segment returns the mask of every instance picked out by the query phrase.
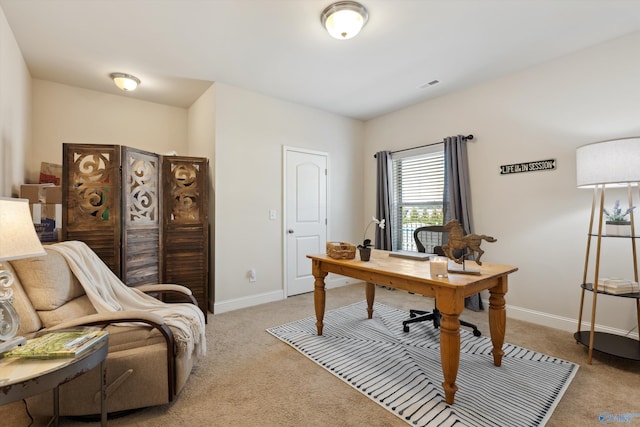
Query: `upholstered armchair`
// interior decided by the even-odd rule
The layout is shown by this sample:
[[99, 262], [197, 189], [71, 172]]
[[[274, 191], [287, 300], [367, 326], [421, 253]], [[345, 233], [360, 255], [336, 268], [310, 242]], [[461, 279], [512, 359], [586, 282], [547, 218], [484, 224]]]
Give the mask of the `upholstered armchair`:
[[[16, 280], [14, 284], [15, 307], [20, 316], [21, 322], [18, 334], [28, 336], [38, 331], [67, 328], [76, 326], [99, 325], [109, 332], [109, 352], [107, 360], [107, 405], [110, 413], [174, 402], [186, 383], [192, 369], [206, 343], [200, 342], [186, 346], [177, 344], [175, 329], [171, 323], [171, 314], [163, 317], [152, 310], [118, 310], [110, 312], [99, 312], [94, 305], [64, 256], [49, 246], [45, 248], [48, 256], [12, 261], [9, 268], [13, 270]], [[60, 387], [60, 415], [77, 416], [96, 414], [100, 412], [98, 371], [94, 370], [71, 381]], [[147, 285], [138, 287], [138, 291], [151, 292], [156, 296], [166, 293], [181, 295], [188, 303], [196, 303], [190, 290], [178, 285]], [[44, 393], [27, 400], [29, 411], [35, 415], [50, 415], [52, 394]], [[191, 308], [182, 304], [166, 304], [168, 309]], [[204, 340], [204, 323], [201, 318], [202, 328], [201, 340]]]

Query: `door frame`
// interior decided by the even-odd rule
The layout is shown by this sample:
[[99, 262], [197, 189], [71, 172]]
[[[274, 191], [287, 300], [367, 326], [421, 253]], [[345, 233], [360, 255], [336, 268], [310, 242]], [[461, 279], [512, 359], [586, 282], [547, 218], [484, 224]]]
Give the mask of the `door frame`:
[[282, 205], [281, 209], [282, 213], [281, 218], [282, 260], [282, 265], [283, 299], [288, 299], [288, 262], [287, 258], [288, 250], [287, 227], [287, 203], [288, 199], [286, 190], [287, 186], [287, 153], [294, 152], [321, 156], [325, 157], [326, 163], [326, 190], [325, 194], [326, 200], [326, 220], [327, 220], [325, 232], [326, 233], [325, 240], [328, 241], [329, 229], [330, 199], [330, 158], [328, 152], [321, 151], [284, 145], [282, 147]]

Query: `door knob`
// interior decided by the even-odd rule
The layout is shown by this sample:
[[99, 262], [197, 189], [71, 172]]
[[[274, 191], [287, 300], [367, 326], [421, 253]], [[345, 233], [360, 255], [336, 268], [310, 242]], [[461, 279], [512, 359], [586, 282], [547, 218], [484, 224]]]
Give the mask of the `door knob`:
[[289, 234], [293, 234], [294, 232], [294, 230], [293, 229], [289, 229], [288, 232]]

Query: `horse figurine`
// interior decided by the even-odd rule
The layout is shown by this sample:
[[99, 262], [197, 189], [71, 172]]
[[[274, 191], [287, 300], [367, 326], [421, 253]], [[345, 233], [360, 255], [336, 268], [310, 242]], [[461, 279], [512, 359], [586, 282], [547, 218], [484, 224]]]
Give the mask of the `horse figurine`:
[[[481, 235], [471, 234], [465, 235], [462, 227], [458, 221], [454, 219], [448, 222], [444, 227], [449, 232], [448, 243], [442, 246], [442, 248], [448, 258], [453, 259], [457, 264], [462, 264], [465, 257], [470, 256], [474, 253], [477, 253], [477, 257], [475, 261], [478, 265], [482, 265], [480, 260], [484, 252], [480, 247], [481, 241], [485, 240], [488, 242], [495, 242], [498, 240], [493, 237], [485, 235]], [[453, 252], [457, 250], [462, 250], [462, 255], [457, 259]], [[469, 249], [471, 253], [467, 254], [465, 250]]]

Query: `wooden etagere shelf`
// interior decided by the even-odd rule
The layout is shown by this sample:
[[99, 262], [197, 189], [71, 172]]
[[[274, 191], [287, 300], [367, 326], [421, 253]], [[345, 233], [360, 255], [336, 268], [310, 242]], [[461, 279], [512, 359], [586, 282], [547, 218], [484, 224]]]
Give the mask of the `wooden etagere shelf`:
[[[632, 337], [603, 332], [595, 331], [595, 323], [598, 297], [603, 295], [609, 298], [619, 298], [635, 300], [638, 327], [640, 331], [640, 292], [634, 292], [622, 294], [613, 294], [597, 288], [600, 278], [600, 260], [602, 240], [610, 238], [627, 239], [630, 244], [634, 281], [638, 283], [638, 263], [636, 241], [640, 238], [635, 231], [635, 225], [633, 211], [630, 212], [631, 236], [607, 235], [603, 233], [603, 218], [605, 194], [605, 185], [597, 185], [594, 190], [584, 268], [583, 278], [581, 286], [581, 297], [577, 331], [574, 335], [575, 340], [588, 348], [588, 364], [592, 364], [593, 350], [623, 358], [640, 361], [640, 341]], [[581, 331], [585, 301], [585, 292], [592, 292], [590, 327], [589, 331]], [[594, 275], [593, 282], [589, 283], [587, 278], [590, 261], [591, 243], [595, 238], [596, 244], [594, 267]], [[629, 207], [633, 206], [633, 194], [631, 185], [627, 185]], [[595, 218], [596, 206], [599, 199], [599, 216]], [[597, 231], [594, 231], [594, 220], [598, 218]]]
[[[640, 236], [629, 236], [613, 235], [603, 234], [602, 237], [605, 238], [610, 238], [629, 239], [633, 238], [636, 239], [640, 239]], [[590, 233], [590, 236], [594, 237], [598, 237], [598, 234], [596, 233]]]
[[579, 331], [574, 334], [574, 338], [581, 344], [600, 352], [609, 354], [617, 357], [640, 361], [640, 342], [636, 339], [604, 332], [593, 332], [594, 339], [592, 348], [590, 345], [591, 335], [590, 331]]
[[[622, 294], [614, 294], [601, 290], [596, 291], [600, 294], [609, 295], [616, 297], [625, 298], [630, 298], [639, 299], [640, 297], [640, 292], [634, 292]], [[593, 284], [591, 283], [581, 284], [582, 289], [584, 289], [588, 291], [593, 292]]]
[[[623, 358], [640, 361], [640, 341], [630, 337], [617, 335], [609, 333], [594, 331], [593, 335], [594, 339], [592, 348], [597, 351]], [[579, 331], [574, 334], [574, 338], [581, 344], [585, 345], [588, 349], [590, 347], [591, 331]], [[621, 298], [629, 298], [637, 300], [640, 299], [640, 292], [635, 292], [623, 294], [612, 294], [598, 289], [598, 294]], [[588, 291], [593, 292], [593, 287], [592, 283], [581, 284], [582, 289]]]

